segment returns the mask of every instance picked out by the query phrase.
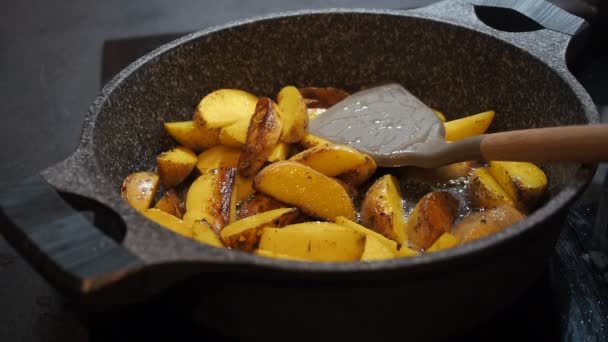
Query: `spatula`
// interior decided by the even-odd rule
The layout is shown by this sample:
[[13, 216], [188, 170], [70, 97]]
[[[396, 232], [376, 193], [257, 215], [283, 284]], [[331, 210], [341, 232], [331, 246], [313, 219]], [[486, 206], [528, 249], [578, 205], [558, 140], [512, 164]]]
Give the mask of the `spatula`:
[[334, 143], [349, 145], [371, 156], [379, 166], [389, 167], [410, 166], [432, 168], [468, 160], [499, 160], [540, 162], [547, 161], [598, 162], [608, 160], [608, 125], [585, 125], [527, 129], [480, 135], [449, 143], [445, 141], [445, 132], [443, 124], [432, 110], [399, 84], [388, 84], [382, 86], [371, 88], [352, 94], [326, 111], [310, 122], [311, 133]]

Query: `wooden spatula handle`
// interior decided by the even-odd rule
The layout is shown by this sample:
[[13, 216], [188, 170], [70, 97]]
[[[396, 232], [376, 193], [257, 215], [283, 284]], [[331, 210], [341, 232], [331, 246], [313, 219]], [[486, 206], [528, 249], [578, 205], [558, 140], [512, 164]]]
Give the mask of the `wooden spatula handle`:
[[596, 125], [567, 126], [509, 131], [484, 135], [480, 145], [481, 154], [485, 160], [529, 161], [533, 162], [550, 161], [562, 161], [593, 162], [608, 161], [608, 124]]

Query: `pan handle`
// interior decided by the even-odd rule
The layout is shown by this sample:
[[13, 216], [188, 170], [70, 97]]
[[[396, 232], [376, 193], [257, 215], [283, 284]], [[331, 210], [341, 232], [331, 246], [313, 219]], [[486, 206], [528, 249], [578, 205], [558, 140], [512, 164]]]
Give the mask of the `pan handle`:
[[511, 9], [527, 17], [540, 25], [546, 29], [561, 33], [566, 35], [573, 36], [580, 32], [588, 27], [588, 23], [583, 19], [570, 13], [551, 3], [545, 0], [467, 0], [467, 2], [475, 6], [481, 6], [499, 8]]
[[[545, 0], [444, 0], [434, 4], [407, 11], [431, 19], [438, 19], [446, 22], [450, 22], [495, 36], [523, 49], [535, 55], [546, 62], [554, 66], [563, 66], [567, 51], [569, 56], [575, 54], [585, 39], [584, 33], [589, 26], [587, 21], [560, 8]], [[478, 17], [476, 8], [501, 8], [514, 10], [528, 18], [539, 26], [538, 30], [510, 31], [492, 27], [485, 23]]]
[[143, 266], [142, 261], [102, 232], [63, 200], [52, 186], [47, 183], [41, 176], [36, 175], [23, 179], [18, 183], [4, 188], [0, 195], [0, 230], [20, 253], [44, 275], [50, 278], [62, 288], [77, 294], [89, 293], [121, 278]]

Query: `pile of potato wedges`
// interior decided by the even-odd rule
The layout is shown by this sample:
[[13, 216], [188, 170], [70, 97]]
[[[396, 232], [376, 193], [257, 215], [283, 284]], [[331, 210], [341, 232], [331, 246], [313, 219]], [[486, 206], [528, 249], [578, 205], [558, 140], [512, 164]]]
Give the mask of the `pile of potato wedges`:
[[[348, 146], [334, 144], [308, 133], [308, 122], [349, 95], [341, 89], [285, 86], [277, 95], [275, 100], [236, 89], [219, 89], [205, 96], [198, 105], [191, 121], [163, 123], [165, 131], [177, 142], [177, 146], [157, 156], [155, 172], [137, 172], [125, 177], [121, 195], [134, 208], [150, 219], [174, 232], [212, 246], [234, 249], [268, 257], [307, 261], [369, 261], [412, 256], [454, 247], [499, 231], [523, 219], [543, 201], [547, 186], [547, 178], [541, 169], [530, 163], [494, 161], [458, 163], [435, 169], [404, 168], [378, 170], [372, 158]], [[446, 127], [446, 140], [454, 141], [485, 132], [493, 120], [494, 112], [490, 111], [450, 121], [441, 112], [435, 111]], [[407, 195], [411, 184], [422, 185], [428, 190], [413, 200]], [[448, 184], [459, 184], [458, 194]]]

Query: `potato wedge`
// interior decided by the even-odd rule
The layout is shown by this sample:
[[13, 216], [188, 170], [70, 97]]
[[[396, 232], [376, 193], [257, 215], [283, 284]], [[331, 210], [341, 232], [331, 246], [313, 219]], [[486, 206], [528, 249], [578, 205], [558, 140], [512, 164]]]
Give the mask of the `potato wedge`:
[[291, 157], [290, 160], [295, 161], [308, 166], [319, 172], [331, 177], [341, 178], [341, 175], [346, 175], [348, 180], [356, 183], [353, 185], [358, 185], [369, 179], [376, 169], [376, 165], [372, 158], [348, 146], [342, 145], [322, 145], [305, 150]]
[[219, 145], [211, 148], [199, 154], [196, 166], [201, 174], [208, 172], [210, 170], [222, 167], [237, 167], [240, 156], [242, 152], [241, 149]]
[[431, 192], [421, 198], [410, 215], [407, 221], [407, 234], [410, 244], [416, 247], [424, 249], [429, 248], [443, 233], [448, 232], [457, 214], [458, 208], [458, 202], [450, 193], [444, 192]]
[[182, 146], [179, 146], [168, 151], [161, 153], [156, 159], [158, 169], [158, 173], [162, 184], [165, 189], [170, 189], [180, 184], [184, 179], [188, 177], [196, 165], [197, 163], [197, 155], [191, 150]]
[[219, 140], [222, 145], [241, 148], [245, 144], [250, 120], [241, 120], [222, 128], [219, 135]]
[[168, 122], [164, 123], [164, 129], [178, 144], [186, 147], [196, 152], [200, 152], [207, 148], [220, 144], [219, 135], [219, 129], [210, 129], [204, 126], [200, 127], [195, 126], [194, 121], [184, 121], [182, 122]]
[[191, 238], [193, 236], [191, 227], [178, 218], [163, 211], [155, 208], [151, 208], [142, 212], [147, 218], [170, 230], [183, 236]]
[[254, 189], [270, 196], [284, 203], [298, 207], [307, 215], [327, 220], [333, 220], [338, 216], [343, 216], [354, 221], [355, 213], [353, 202], [343, 187], [333, 179], [297, 162], [289, 161], [282, 161], [268, 165], [258, 173], [254, 179]]
[[494, 111], [488, 111], [469, 116], [459, 119], [448, 121], [444, 123], [445, 131], [445, 140], [450, 141], [457, 141], [468, 137], [485, 133], [492, 122], [494, 117]]
[[416, 256], [420, 254], [419, 252], [413, 249], [406, 246], [402, 245], [395, 255], [398, 257], [411, 257]]
[[238, 220], [225, 227], [220, 234], [221, 238], [228, 247], [250, 252], [256, 249], [260, 238], [261, 230], [266, 227], [282, 227], [285, 220], [283, 218], [287, 216], [291, 216], [298, 210], [295, 208], [280, 208], [261, 213]]
[[259, 244], [259, 248], [274, 253], [296, 258], [314, 261], [352, 261], [359, 260], [363, 253], [365, 245], [365, 235], [346, 227], [332, 223], [320, 222], [309, 222], [285, 226], [282, 228], [263, 228]]
[[236, 168], [219, 168], [207, 172], [198, 177], [189, 188], [186, 199], [186, 212], [183, 219], [185, 223], [191, 226], [195, 221], [206, 220], [218, 235], [227, 224], [236, 219], [236, 198], [234, 188], [235, 188]]
[[307, 132], [309, 119], [306, 105], [303, 98], [297, 88], [293, 86], [286, 86], [280, 90], [277, 96], [277, 102], [282, 114], [283, 125], [281, 139], [284, 143], [294, 143], [300, 141]]
[[247, 199], [253, 192], [254, 194], [253, 183], [253, 178], [248, 178], [237, 175], [236, 180], [236, 198], [237, 202], [240, 202]]
[[364, 261], [385, 260], [394, 258], [396, 255], [396, 250], [391, 249], [381, 242], [376, 238], [372, 236], [366, 235], [364, 250], [360, 260]]
[[426, 252], [433, 252], [446, 249], [452, 248], [458, 246], [460, 243], [460, 239], [455, 236], [447, 232], [441, 235], [427, 250], [426, 248]]
[[205, 96], [199, 103], [193, 119], [197, 127], [206, 127], [211, 129], [225, 127], [241, 120], [249, 120], [253, 114], [258, 100], [256, 96], [244, 91], [236, 89], [219, 89]]
[[122, 197], [134, 208], [139, 211], [142, 211], [148, 209], [154, 197], [159, 184], [159, 178], [158, 174], [151, 172], [137, 172], [131, 174], [124, 179], [121, 190]]
[[446, 118], [442, 112], [438, 110], [432, 109], [432, 110], [441, 121], [445, 123], [447, 120]]
[[255, 250], [254, 254], [264, 257], [278, 259], [290, 260], [299, 261], [309, 261], [305, 259], [283, 254], [277, 253], [259, 248]]
[[275, 162], [279, 161], [286, 160], [290, 153], [290, 145], [286, 143], [283, 142], [279, 142], [272, 150], [271, 154], [270, 155], [267, 160], [269, 162]]
[[489, 161], [489, 172], [500, 185], [517, 204], [518, 209], [527, 212], [536, 208], [544, 195], [547, 187], [547, 178], [544, 172], [534, 164], [526, 162]]
[[305, 88], [300, 88], [299, 90], [308, 108], [328, 108], [332, 106], [341, 101], [350, 94], [340, 89], [329, 87], [321, 88], [323, 87], [307, 87]]
[[469, 176], [473, 168], [477, 166], [477, 162], [468, 161], [456, 163], [437, 168], [430, 169], [415, 167], [410, 167], [405, 170], [405, 177], [407, 178], [407, 182], [420, 183], [431, 185], [441, 184], [460, 178]]
[[452, 230], [452, 234], [456, 237], [463, 243], [479, 239], [502, 230], [511, 225], [523, 220], [525, 216], [513, 206], [507, 205], [503, 205], [492, 209], [480, 212], [471, 213], [455, 224]]
[[213, 229], [208, 222], [202, 220], [200, 221], [195, 221], [192, 226], [192, 230], [193, 238], [198, 241], [202, 243], [210, 245], [216, 247], [225, 247]]
[[358, 224], [357, 223], [346, 218], [341, 216], [335, 218], [335, 223], [355, 230], [363, 234], [367, 237], [372, 237], [376, 240], [383, 244], [390, 250], [396, 254], [398, 247], [396, 242], [368, 228]]
[[361, 165], [348, 171], [341, 174], [336, 177], [344, 182], [352, 185], [357, 187], [371, 179], [375, 172], [377, 168], [375, 161], [367, 155], [365, 155], [365, 162]]
[[405, 221], [404, 211], [402, 205], [402, 198], [399, 189], [399, 184], [397, 180], [394, 176], [387, 174], [377, 180], [368, 190], [361, 205], [361, 218], [363, 225], [394, 241], [399, 245], [403, 244], [406, 240]]
[[287, 205], [272, 198], [262, 193], [256, 192], [240, 204], [237, 216], [238, 221], [239, 220], [265, 212], [281, 208], [286, 208]]
[[269, 157], [280, 138], [282, 130], [282, 123], [280, 110], [276, 104], [268, 98], [264, 97], [258, 101], [248, 129], [246, 143], [238, 164], [238, 174], [247, 177], [252, 177], [260, 170]]
[[178, 193], [173, 189], [168, 189], [163, 195], [160, 199], [155, 205], [154, 208], [161, 210], [180, 219], [182, 219], [184, 212], [184, 204]]
[[470, 176], [468, 190], [470, 200], [473, 205], [478, 208], [491, 209], [501, 205], [514, 205], [514, 202], [508, 194], [492, 176], [486, 166], [475, 170]]
[[307, 134], [300, 140], [299, 144], [305, 149], [312, 148], [317, 146], [326, 145], [331, 145], [332, 143], [326, 140], [311, 134]]

